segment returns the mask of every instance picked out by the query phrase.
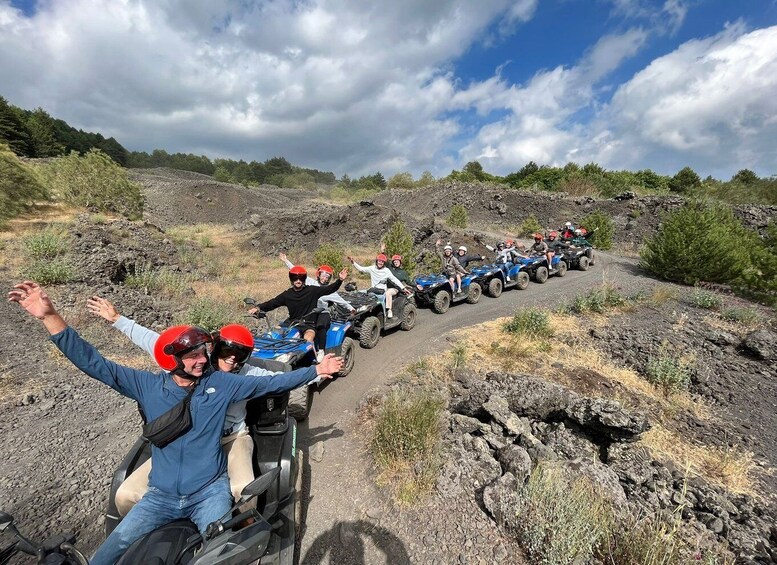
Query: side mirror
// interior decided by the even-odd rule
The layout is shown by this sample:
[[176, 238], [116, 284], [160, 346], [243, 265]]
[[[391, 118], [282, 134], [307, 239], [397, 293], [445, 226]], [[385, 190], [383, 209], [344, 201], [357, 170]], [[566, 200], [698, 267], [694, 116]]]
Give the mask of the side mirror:
[[245, 501], [253, 497], [261, 495], [271, 487], [275, 482], [280, 473], [280, 467], [276, 467], [249, 483], [241, 492], [241, 498]]
[[14, 519], [12, 516], [4, 512], [0, 511], [0, 533], [4, 532], [8, 528], [13, 525]]
[[253, 299], [248, 297], [243, 299], [244, 304], [251, 306], [252, 306], [256, 305], [256, 301]]

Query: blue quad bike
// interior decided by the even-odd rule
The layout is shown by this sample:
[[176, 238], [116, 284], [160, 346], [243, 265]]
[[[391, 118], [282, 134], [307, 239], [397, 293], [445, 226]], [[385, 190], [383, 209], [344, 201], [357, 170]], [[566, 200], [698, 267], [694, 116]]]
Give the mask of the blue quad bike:
[[[267, 325], [266, 331], [256, 334], [254, 342], [254, 351], [249, 361], [250, 365], [256, 361], [262, 363], [271, 362], [278, 363], [276, 371], [289, 371], [297, 368], [310, 366], [316, 361], [314, 345], [303, 339], [295, 324], [286, 320], [271, 328], [265, 313], [259, 312], [256, 317], [264, 319]], [[325, 351], [343, 357], [343, 368], [336, 376], [346, 376], [352, 371], [355, 361], [355, 343], [348, 335], [354, 325], [347, 312], [343, 312], [334, 305], [328, 309], [331, 319], [327, 333]], [[308, 417], [312, 404], [314, 394], [318, 386], [316, 382], [291, 391], [288, 406], [289, 414], [298, 421], [303, 421]], [[251, 307], [257, 303], [248, 297], [244, 302]], [[324, 311], [317, 309], [319, 313]]]
[[434, 312], [440, 314], [446, 313], [451, 305], [465, 301], [471, 304], [478, 303], [483, 290], [476, 280], [477, 276], [473, 274], [463, 275], [461, 281], [461, 293], [454, 293], [448, 277], [443, 274], [431, 274], [429, 275], [422, 275], [415, 278], [416, 297], [421, 304], [429, 305]]
[[[149, 533], [136, 541], [118, 561], [118, 565], [154, 564], [161, 565], [211, 565], [226, 563], [245, 565], [251, 563], [289, 565], [295, 564], [301, 521], [301, 506], [298, 500], [302, 485], [303, 453], [296, 448], [297, 422], [289, 413], [289, 392], [248, 400], [246, 425], [254, 445], [253, 458], [254, 475], [258, 478], [245, 487], [238, 502], [229, 513], [208, 527], [204, 536], [199, 533], [194, 523], [185, 519], [173, 521]], [[117, 490], [128, 476], [151, 457], [151, 444], [141, 436], [115, 471], [111, 485], [105, 523], [106, 534], [110, 534], [122, 520], [115, 503]], [[248, 363], [274, 371], [287, 370], [288, 363], [272, 359], [267, 361], [254, 356]]]
[[[416, 323], [417, 315], [417, 309], [414, 294], [407, 295], [401, 292], [394, 296], [392, 306], [392, 317], [388, 319], [385, 304], [385, 296], [371, 291], [374, 289], [358, 290], [355, 282], [350, 282], [346, 287], [346, 291], [339, 294], [352, 305], [356, 312], [350, 319], [354, 336], [358, 338], [360, 345], [366, 349], [374, 348], [378, 343], [383, 332], [396, 328], [406, 331], [412, 330]], [[334, 306], [343, 314], [341, 306]], [[386, 284], [391, 284], [389, 280]]]
[[524, 269], [534, 281], [541, 284], [546, 282], [550, 275], [556, 275], [562, 278], [566, 273], [569, 267], [561, 255], [555, 255], [552, 259], [551, 270], [548, 269], [547, 260], [544, 254], [530, 256], [518, 259], [517, 261], [522, 264]]
[[511, 288], [526, 289], [530, 280], [529, 274], [524, 268], [523, 263], [503, 262], [474, 267], [470, 270], [476, 278], [483, 291], [490, 296], [496, 298], [500, 296], [503, 291]]

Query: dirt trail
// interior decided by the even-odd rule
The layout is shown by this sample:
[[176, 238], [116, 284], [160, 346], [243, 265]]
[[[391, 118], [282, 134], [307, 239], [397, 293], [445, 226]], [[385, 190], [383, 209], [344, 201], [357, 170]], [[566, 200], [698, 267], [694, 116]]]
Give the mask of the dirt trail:
[[[491, 522], [473, 501], [461, 501], [460, 507], [440, 509], [425, 507], [404, 511], [402, 519], [385, 503], [385, 496], [377, 497], [369, 461], [359, 436], [358, 405], [367, 391], [391, 380], [402, 366], [423, 356], [443, 351], [450, 346], [447, 338], [450, 331], [511, 314], [516, 307], [527, 305], [554, 306], [606, 280], [616, 280], [622, 292], [629, 293], [651, 286], [653, 281], [638, 273], [633, 260], [600, 253], [596, 266], [585, 272], [571, 270], [563, 280], [553, 277], [543, 285], [533, 283], [524, 291], [510, 290], [497, 299], [483, 296], [477, 305], [459, 304], [442, 316], [421, 308], [416, 327], [410, 332], [397, 332], [384, 336], [374, 350], [358, 349], [355, 368], [348, 377], [332, 383], [315, 397], [310, 419], [302, 424], [299, 442], [307, 454], [305, 491], [303, 498], [306, 514], [301, 563], [435, 563], [452, 562], [457, 558], [459, 563], [494, 563], [500, 558], [494, 547], [496, 530], [479, 522]], [[516, 549], [508, 539], [497, 539], [495, 544], [514, 558]], [[470, 522], [466, 532], [459, 531], [455, 526], [458, 519]], [[319, 462], [312, 457], [321, 446], [323, 442], [324, 454]]]

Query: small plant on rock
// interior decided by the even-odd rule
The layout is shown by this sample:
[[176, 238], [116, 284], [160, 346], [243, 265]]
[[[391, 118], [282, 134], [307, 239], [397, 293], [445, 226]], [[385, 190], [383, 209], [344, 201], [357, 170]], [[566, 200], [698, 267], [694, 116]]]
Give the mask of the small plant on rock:
[[536, 308], [523, 308], [516, 311], [512, 318], [504, 324], [504, 331], [512, 334], [530, 337], [531, 338], [544, 338], [549, 337], [552, 333], [549, 315], [546, 311]]
[[691, 368], [682, 360], [669, 354], [666, 346], [662, 346], [658, 355], [649, 357], [645, 372], [647, 380], [660, 389], [668, 396], [687, 389], [691, 378]]
[[231, 307], [223, 302], [207, 298], [199, 298], [194, 303], [184, 314], [181, 322], [201, 327], [209, 331], [214, 331], [233, 321], [236, 316]]
[[66, 252], [68, 248], [68, 239], [67, 235], [60, 231], [52, 228], [47, 228], [41, 232], [28, 236], [23, 239], [23, 243], [29, 256], [34, 260], [52, 259]]
[[538, 232], [542, 232], [543, 228], [538, 219], [533, 215], [529, 215], [517, 228], [517, 234], [522, 237], [530, 237], [533, 233]]
[[761, 321], [761, 316], [755, 308], [749, 307], [728, 308], [721, 313], [721, 317], [725, 320], [737, 323], [747, 327], [752, 327], [758, 325]]
[[42, 260], [33, 262], [28, 268], [23, 271], [23, 278], [32, 280], [42, 285], [59, 284], [65, 283], [73, 280], [74, 276], [73, 268], [61, 258], [50, 260]]
[[723, 303], [722, 297], [712, 292], [696, 288], [691, 296], [691, 302], [695, 307], [710, 310], [719, 310]]
[[449, 217], [447, 222], [449, 226], [459, 228], [466, 228], [468, 223], [468, 216], [466, 208], [462, 205], [456, 204], [452, 206]]
[[339, 273], [344, 266], [344, 261], [345, 251], [340, 247], [334, 244], [329, 243], [325, 243], [318, 248], [314, 254], [314, 258], [313, 258], [315, 265], [328, 265], [332, 267], [335, 274]]
[[617, 289], [609, 285], [605, 284], [598, 288], [594, 288], [584, 295], [577, 295], [568, 309], [571, 313], [579, 314], [594, 313], [603, 313], [612, 309], [621, 307], [627, 304], [628, 299], [622, 295]]

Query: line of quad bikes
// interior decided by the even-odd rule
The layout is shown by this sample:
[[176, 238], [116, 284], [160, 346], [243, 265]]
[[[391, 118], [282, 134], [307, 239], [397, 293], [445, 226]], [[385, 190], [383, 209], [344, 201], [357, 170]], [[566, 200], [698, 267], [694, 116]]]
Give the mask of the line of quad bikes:
[[[308, 418], [318, 383], [313, 383], [286, 393], [254, 399], [248, 402], [246, 423], [254, 443], [254, 472], [257, 479], [248, 485], [230, 513], [211, 525], [203, 535], [190, 520], [178, 520], [149, 533], [130, 547], [117, 564], [183, 565], [250, 564], [291, 565], [299, 561], [300, 531], [302, 524], [302, 506], [298, 501], [302, 484], [303, 452], [296, 447], [297, 423]], [[397, 328], [408, 331], [415, 327], [418, 304], [428, 306], [436, 313], [443, 314], [456, 302], [478, 303], [483, 293], [495, 298], [510, 288], [526, 289], [531, 280], [542, 285], [551, 276], [563, 277], [569, 269], [587, 270], [595, 261], [594, 249], [585, 237], [575, 237], [568, 248], [553, 257], [549, 266], [545, 255], [520, 257], [511, 262], [485, 264], [471, 268], [462, 278], [461, 292], [455, 293], [445, 275], [422, 275], [415, 278], [415, 287], [410, 294], [399, 293], [394, 299], [392, 318], [387, 317], [383, 297], [356, 288], [355, 283], [349, 283], [341, 294], [355, 309], [355, 314], [339, 305], [330, 305], [331, 324], [327, 332], [326, 352], [343, 356], [344, 364], [339, 376], [346, 376], [354, 367], [357, 340], [362, 348], [375, 348], [384, 332]], [[263, 312], [255, 316], [264, 321], [263, 328], [256, 329], [254, 352], [248, 363], [275, 371], [288, 371], [315, 363], [314, 345], [302, 339], [293, 324], [270, 325]], [[56, 535], [40, 543], [33, 542], [19, 532], [9, 514], [0, 511], [0, 534], [12, 538], [8, 545], [0, 547], [0, 565], [6, 565], [16, 555], [22, 553], [34, 556], [37, 562], [49, 565], [85, 565], [89, 562], [75, 546], [76, 535]], [[116, 492], [126, 478], [151, 456], [150, 443], [141, 436], [113, 474], [105, 520], [106, 536], [122, 521], [115, 503]], [[255, 305], [254, 300], [246, 298], [246, 305]]]

